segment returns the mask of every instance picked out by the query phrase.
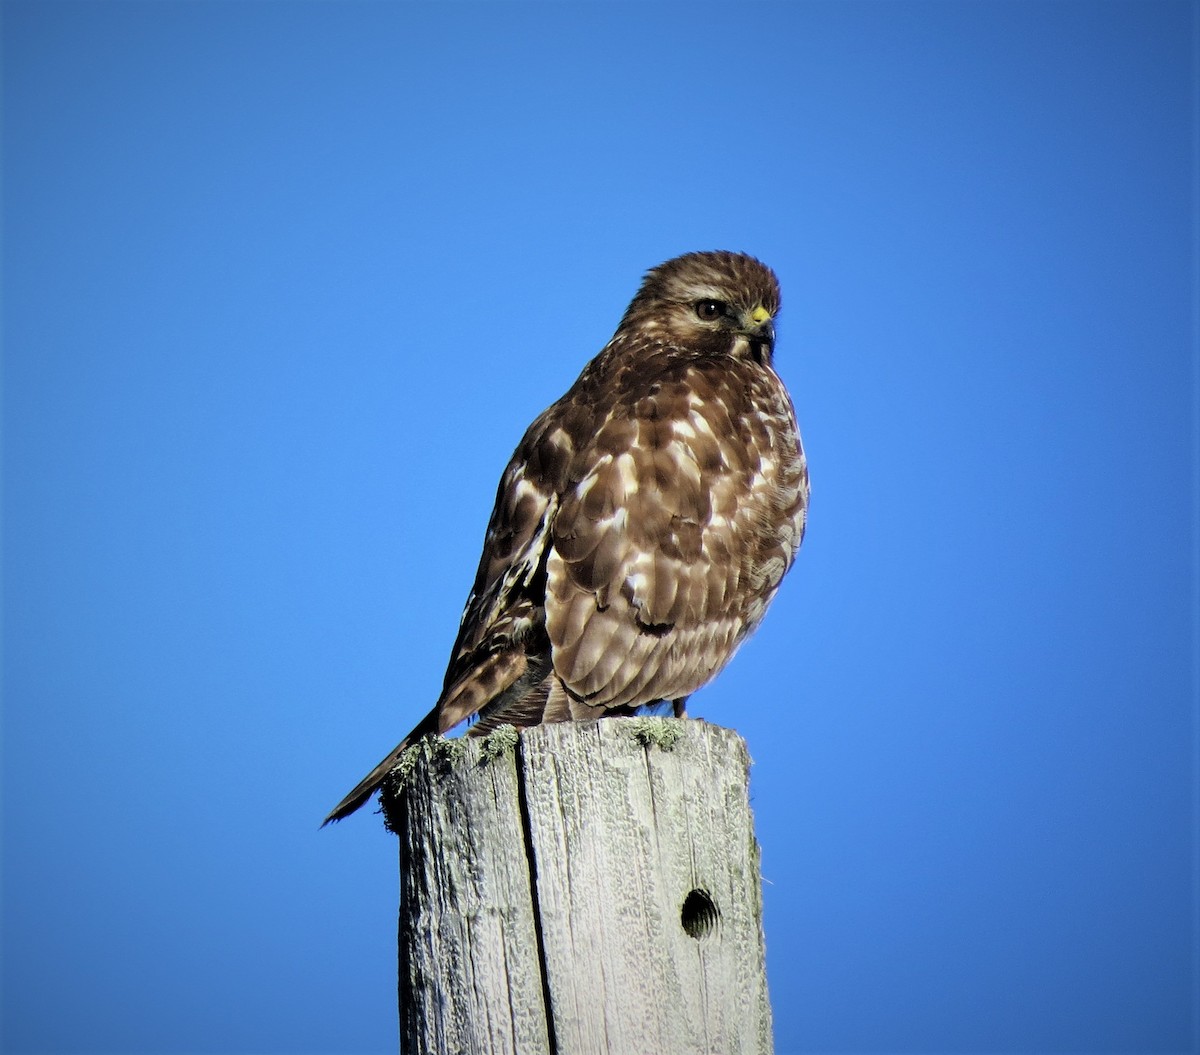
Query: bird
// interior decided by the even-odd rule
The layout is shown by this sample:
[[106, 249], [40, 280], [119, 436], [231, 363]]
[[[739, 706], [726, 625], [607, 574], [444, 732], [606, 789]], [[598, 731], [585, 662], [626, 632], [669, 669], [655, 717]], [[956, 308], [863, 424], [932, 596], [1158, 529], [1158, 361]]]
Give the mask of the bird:
[[429, 714], [331, 811], [324, 823], [344, 819], [371, 799], [408, 746], [429, 733], [443, 734], [471, 718], [470, 734], [481, 735], [497, 728], [635, 714], [667, 705], [683, 718], [688, 697], [716, 676], [761, 621], [803, 541], [809, 496], [808, 469], [791, 397], [774, 369], [775, 323], [781, 302], [777, 277], [764, 263], [744, 253], [690, 252], [649, 269], [612, 337], [565, 394], [530, 424], [501, 477], [475, 577], [451, 652], [441, 693]]

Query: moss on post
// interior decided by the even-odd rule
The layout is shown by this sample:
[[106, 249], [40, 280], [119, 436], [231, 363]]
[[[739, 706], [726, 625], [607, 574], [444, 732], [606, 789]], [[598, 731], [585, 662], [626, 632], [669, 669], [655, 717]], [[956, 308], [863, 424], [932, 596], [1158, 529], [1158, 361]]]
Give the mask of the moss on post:
[[501, 729], [484, 739], [424, 740], [405, 755], [384, 792], [385, 814], [401, 841], [400, 995], [403, 1050], [413, 1055], [451, 1052], [576, 1055], [708, 1055], [769, 1055], [772, 1046], [763, 954], [759, 861], [747, 796], [748, 754], [737, 734], [699, 721], [668, 719], [607, 719], [597, 723], [566, 723], [523, 730]]

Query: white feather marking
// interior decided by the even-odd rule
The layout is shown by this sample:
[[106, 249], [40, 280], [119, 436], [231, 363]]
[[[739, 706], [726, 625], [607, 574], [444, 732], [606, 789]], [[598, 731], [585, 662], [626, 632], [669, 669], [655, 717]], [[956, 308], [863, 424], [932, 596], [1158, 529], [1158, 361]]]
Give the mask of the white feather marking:
[[531, 496], [541, 504], [545, 504], [546, 499], [544, 492], [537, 486], [524, 477], [523, 473], [516, 478], [511, 487], [513, 497], [512, 504], [516, 506], [524, 497]]
[[649, 583], [648, 577], [644, 571], [636, 571], [625, 578], [624, 585], [633, 599], [632, 604], [637, 608], [643, 607]]
[[633, 455], [629, 452], [623, 452], [615, 459], [615, 468], [626, 499], [636, 494], [638, 490], [638, 480]]
[[691, 447], [683, 439], [675, 439], [668, 445], [667, 450], [672, 457], [680, 473], [684, 475], [691, 481], [698, 485], [702, 484], [701, 471]]

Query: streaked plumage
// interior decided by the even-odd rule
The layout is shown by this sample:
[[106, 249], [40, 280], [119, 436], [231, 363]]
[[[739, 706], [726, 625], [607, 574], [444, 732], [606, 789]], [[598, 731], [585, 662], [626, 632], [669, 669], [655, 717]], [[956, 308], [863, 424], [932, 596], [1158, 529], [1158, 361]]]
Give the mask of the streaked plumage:
[[589, 363], [571, 389], [529, 426], [501, 479], [479, 566], [451, 655], [442, 693], [431, 713], [333, 810], [327, 821], [344, 818], [370, 798], [409, 743], [428, 732], [445, 732], [475, 715], [474, 734], [508, 723], [519, 726], [632, 712], [640, 706], [670, 700], [681, 715], [686, 697], [716, 676], [759, 622], [796, 554], [804, 532], [809, 481], [791, 400], [771, 365], [779, 288], [771, 270], [745, 254], [717, 252], [684, 255], [650, 270], [608, 345]]

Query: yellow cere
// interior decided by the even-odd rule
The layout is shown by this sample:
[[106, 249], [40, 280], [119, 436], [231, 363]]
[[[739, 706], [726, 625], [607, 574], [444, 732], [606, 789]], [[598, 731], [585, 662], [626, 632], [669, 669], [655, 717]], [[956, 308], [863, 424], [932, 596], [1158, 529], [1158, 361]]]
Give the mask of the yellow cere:
[[751, 318], [755, 324], [760, 325], [771, 317], [770, 312], [765, 308], [760, 305], [755, 308], [751, 314]]

